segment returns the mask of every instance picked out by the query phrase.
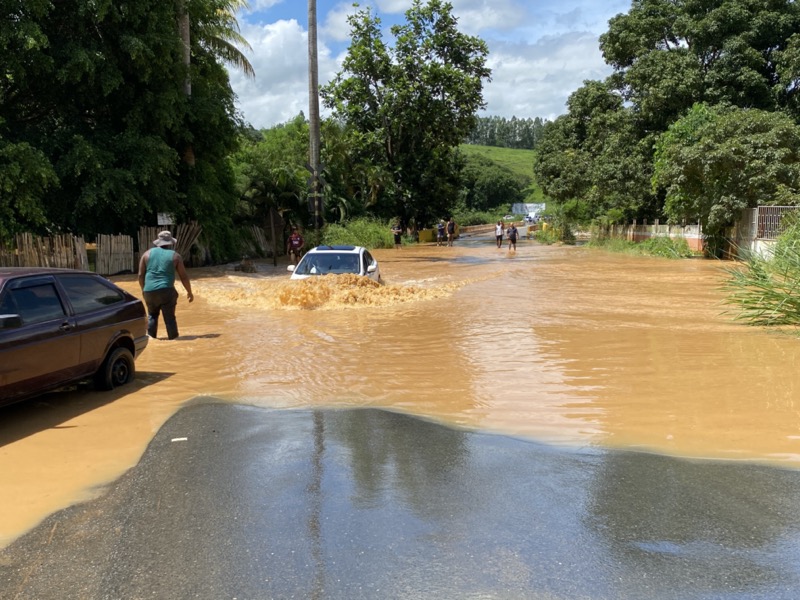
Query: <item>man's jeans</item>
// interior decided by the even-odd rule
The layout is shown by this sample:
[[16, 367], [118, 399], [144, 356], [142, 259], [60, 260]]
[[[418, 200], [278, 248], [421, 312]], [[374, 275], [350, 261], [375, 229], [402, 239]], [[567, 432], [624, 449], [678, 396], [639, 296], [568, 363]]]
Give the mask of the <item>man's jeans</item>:
[[178, 297], [178, 291], [173, 287], [143, 293], [144, 300], [147, 307], [148, 317], [148, 323], [147, 332], [150, 337], [157, 338], [158, 323], [159, 315], [163, 313], [164, 323], [170, 340], [177, 338], [179, 335], [175, 313]]

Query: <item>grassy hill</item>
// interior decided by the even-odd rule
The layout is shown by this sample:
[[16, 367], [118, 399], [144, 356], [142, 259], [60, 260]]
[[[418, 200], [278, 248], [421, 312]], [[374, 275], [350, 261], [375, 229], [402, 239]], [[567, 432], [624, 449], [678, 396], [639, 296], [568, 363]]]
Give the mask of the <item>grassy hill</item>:
[[534, 150], [504, 148], [466, 144], [462, 144], [458, 149], [467, 156], [482, 156], [508, 168], [513, 172], [523, 175], [531, 181], [525, 202], [532, 203], [546, 202], [541, 189], [535, 181], [533, 170], [533, 163], [535, 155]]

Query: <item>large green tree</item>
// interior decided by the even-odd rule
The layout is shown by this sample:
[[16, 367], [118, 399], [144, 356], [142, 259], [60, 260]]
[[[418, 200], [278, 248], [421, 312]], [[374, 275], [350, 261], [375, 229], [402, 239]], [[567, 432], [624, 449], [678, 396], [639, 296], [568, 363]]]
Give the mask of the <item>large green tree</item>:
[[450, 210], [457, 197], [459, 164], [453, 151], [475, 127], [477, 111], [484, 106], [482, 89], [491, 72], [486, 66], [487, 46], [481, 39], [460, 33], [450, 4], [439, 0], [415, 1], [405, 15], [405, 23], [391, 27], [394, 46], [384, 43], [379, 19], [368, 9], [360, 10], [349, 18], [352, 41], [340, 72], [322, 91], [323, 101], [346, 127], [349, 145], [356, 158], [385, 171], [387, 183], [375, 205], [375, 211], [383, 217], [399, 216], [404, 220], [423, 224]]
[[[714, 186], [725, 180], [725, 202], [710, 201], [708, 197], [718, 193], [698, 179], [696, 191], [704, 197], [691, 199], [702, 213], [688, 209], [688, 202], [676, 202], [678, 191], [669, 174], [681, 171], [688, 155], [666, 150], [674, 147], [674, 131], [663, 145], [658, 164], [660, 184], [653, 187], [648, 183], [654, 171], [654, 148], [660, 136], [688, 113], [695, 103], [761, 110], [718, 118], [730, 138], [728, 148], [755, 143], [756, 125], [774, 130], [778, 122], [765, 126], [763, 113], [780, 113], [800, 116], [797, 97], [800, 60], [800, 5], [790, 0], [633, 0], [630, 11], [610, 19], [608, 31], [599, 39], [605, 60], [615, 71], [605, 82], [587, 82], [569, 98], [567, 114], [545, 130], [534, 169], [545, 192], [560, 203], [576, 199], [587, 203], [594, 217], [700, 219], [712, 231], [735, 218], [736, 206], [749, 204], [753, 197], [746, 175], [766, 184], [752, 169], [739, 170], [737, 161], [718, 160], [713, 171], [703, 175], [714, 180]], [[790, 202], [792, 194], [768, 185], [763, 189], [773, 191]], [[730, 125], [741, 117], [740, 130]], [[774, 169], [765, 169], [764, 174], [778, 175]], [[688, 193], [689, 184], [685, 180], [682, 193]], [[759, 165], [757, 153], [751, 156]]]
[[[232, 93], [221, 58], [199, 36], [193, 44], [192, 97], [185, 96], [183, 86], [186, 76], [177, 24], [177, 3], [152, 0], [64, 0], [56, 3], [33, 0], [6, 0], [4, 18], [0, 23], [0, 69], [0, 180], [6, 189], [13, 184], [26, 189], [26, 195], [0, 196], [0, 212], [18, 229], [39, 231], [66, 230], [84, 234], [126, 232], [133, 233], [140, 224], [154, 223], [156, 212], [173, 212], [179, 220], [198, 219], [210, 230], [221, 229], [233, 211], [232, 175], [225, 157], [235, 146], [237, 126]], [[221, 0], [194, 0], [191, 15], [196, 31], [203, 31], [203, 23], [219, 23], [219, 9], [227, 5]], [[198, 159], [192, 170], [182, 164], [182, 151], [190, 143]]]
[[600, 46], [606, 62], [615, 68], [614, 82], [626, 101], [630, 102], [648, 126], [661, 131], [696, 102], [723, 103], [769, 110], [777, 108], [778, 97], [775, 92], [779, 77], [776, 71], [778, 53], [785, 49], [791, 36], [800, 29], [800, 7], [791, 0], [694, 0], [677, 2], [673, 0], [633, 0], [630, 11], [610, 19], [608, 31], [600, 37]]
[[614, 215], [614, 219], [652, 216], [655, 199], [650, 188], [652, 138], [642, 137], [636, 113], [624, 108], [621, 96], [606, 83], [588, 81], [569, 97], [567, 114], [548, 124], [534, 163], [534, 171], [545, 194], [560, 203], [575, 200], [586, 201], [590, 217]]
[[665, 213], [674, 221], [700, 221], [708, 234], [713, 235], [734, 221], [743, 209], [763, 205], [800, 205], [800, 127], [785, 113], [698, 104], [684, 117], [675, 122], [661, 138], [657, 147], [653, 185], [666, 191]]

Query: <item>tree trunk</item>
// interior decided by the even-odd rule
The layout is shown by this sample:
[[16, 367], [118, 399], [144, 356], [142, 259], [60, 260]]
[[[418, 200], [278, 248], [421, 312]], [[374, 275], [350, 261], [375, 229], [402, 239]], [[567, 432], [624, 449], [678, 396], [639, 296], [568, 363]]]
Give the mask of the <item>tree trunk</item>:
[[182, 44], [182, 61], [185, 68], [184, 89], [184, 94], [191, 97], [191, 81], [190, 77], [191, 51], [190, 22], [190, 17], [187, 8], [188, 0], [178, 0], [178, 23], [179, 33]]
[[[188, 0], [178, 0], [178, 27], [182, 45], [182, 61], [185, 68], [185, 75], [183, 85], [184, 89], [184, 93], [187, 97], [191, 97], [191, 79], [190, 75], [191, 57], [190, 16], [187, 7]], [[195, 158], [193, 146], [190, 142], [184, 149], [183, 162], [191, 167], [195, 166]]]

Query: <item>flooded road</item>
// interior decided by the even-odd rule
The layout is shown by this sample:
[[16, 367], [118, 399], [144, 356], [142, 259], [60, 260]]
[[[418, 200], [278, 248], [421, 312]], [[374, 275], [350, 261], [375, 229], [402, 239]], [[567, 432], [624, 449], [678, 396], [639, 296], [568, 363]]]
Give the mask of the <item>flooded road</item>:
[[[190, 271], [196, 299], [190, 306], [183, 296], [178, 309], [181, 340], [153, 340], [137, 363], [138, 380], [130, 387], [104, 394], [74, 389], [1, 410], [0, 459], [4, 493], [0, 495], [0, 545], [5, 545], [57, 509], [97, 495], [101, 488], [135, 465], [159, 428], [186, 401], [201, 395], [268, 408], [363, 407], [387, 408], [466, 428], [503, 433], [568, 447], [629, 448], [680, 456], [800, 466], [800, 423], [797, 366], [800, 342], [794, 337], [735, 324], [723, 312], [720, 263], [698, 260], [678, 261], [624, 256], [578, 247], [549, 247], [523, 241], [512, 256], [488, 239], [459, 241], [454, 248], [426, 246], [374, 252], [387, 285], [382, 287], [324, 278], [310, 283], [289, 281], [284, 265], [261, 264], [257, 274], [241, 274], [228, 266]], [[134, 277], [122, 277], [116, 281], [139, 296]]]

